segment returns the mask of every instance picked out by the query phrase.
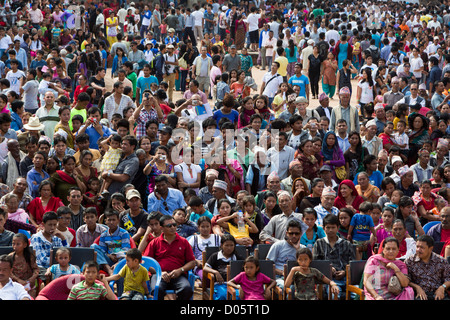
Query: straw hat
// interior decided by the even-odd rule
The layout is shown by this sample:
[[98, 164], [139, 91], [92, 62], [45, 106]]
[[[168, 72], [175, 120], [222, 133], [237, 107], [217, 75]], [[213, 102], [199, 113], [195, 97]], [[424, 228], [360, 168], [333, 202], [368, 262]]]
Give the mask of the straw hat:
[[31, 116], [28, 123], [22, 126], [27, 130], [34, 131], [40, 131], [44, 129], [45, 127], [45, 125], [40, 123], [39, 118], [36, 116]]

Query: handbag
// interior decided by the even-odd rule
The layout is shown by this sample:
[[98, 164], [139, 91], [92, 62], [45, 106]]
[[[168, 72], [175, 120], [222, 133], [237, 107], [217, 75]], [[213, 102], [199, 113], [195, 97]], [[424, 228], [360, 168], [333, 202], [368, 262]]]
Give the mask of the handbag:
[[178, 64], [180, 68], [187, 69], [188, 67], [187, 61], [184, 59], [184, 55], [185, 56], [187, 52], [185, 52], [182, 57], [178, 59]]
[[340, 166], [342, 167], [335, 167], [335, 170], [336, 176], [339, 180], [343, 180], [346, 179], [347, 175], [345, 168], [345, 166]]
[[395, 295], [399, 295], [402, 291], [403, 289], [397, 276], [395, 275], [393, 275], [389, 280], [388, 287], [388, 291], [393, 294]]

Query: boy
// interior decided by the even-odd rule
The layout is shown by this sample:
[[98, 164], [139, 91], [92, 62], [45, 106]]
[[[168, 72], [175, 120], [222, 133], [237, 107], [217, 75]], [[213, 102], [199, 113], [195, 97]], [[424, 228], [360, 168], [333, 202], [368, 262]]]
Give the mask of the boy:
[[221, 76], [221, 80], [217, 83], [216, 87], [217, 95], [216, 93], [217, 99], [216, 104], [216, 108], [218, 108], [220, 107], [220, 103], [222, 102], [224, 98], [227, 93], [229, 94], [230, 92], [230, 88], [228, 84], [229, 75], [227, 72], [223, 72]]
[[59, 45], [60, 37], [62, 30], [60, 27], [60, 23], [59, 21], [55, 21], [55, 25], [52, 29], [51, 31], [52, 37], [52, 45], [54, 45], [56, 47], [60, 46]]
[[109, 276], [113, 274], [112, 266], [116, 264], [125, 257], [125, 252], [130, 249], [131, 237], [127, 231], [119, 227], [119, 212], [115, 210], [105, 213], [106, 224], [109, 229], [103, 232], [100, 236], [98, 244], [93, 244], [92, 246], [97, 253], [97, 261], [102, 269], [106, 270]]
[[300, 115], [296, 114], [294, 114], [289, 120], [289, 124], [292, 130], [288, 137], [288, 145], [296, 150], [297, 150], [302, 140], [302, 137], [307, 137], [309, 132], [301, 130], [303, 129], [303, 119]]
[[[69, 126], [72, 131], [74, 134], [78, 131], [82, 124], [86, 121], [87, 117], [87, 106], [88, 106], [90, 102], [90, 98], [88, 94], [89, 93], [83, 92], [78, 95], [77, 100], [75, 105], [71, 110], [70, 115]], [[74, 124], [74, 121], [78, 121], [78, 122]]]
[[[124, 279], [123, 283], [124, 289], [122, 296], [121, 295], [120, 300], [145, 300], [145, 297], [149, 298], [150, 296], [149, 289], [147, 283], [150, 280], [147, 269], [140, 264], [142, 259], [142, 254], [137, 248], [133, 248], [128, 250], [126, 254], [126, 264], [119, 272], [119, 273], [105, 278], [106, 281], [116, 281], [122, 278]], [[152, 267], [153, 271], [152, 274], [156, 272]]]
[[42, 67], [47, 65], [47, 62], [43, 58], [45, 54], [46, 53], [42, 50], [38, 50], [36, 53], [36, 58], [31, 61], [30, 69], [37, 69], [38, 67]]
[[184, 238], [187, 238], [192, 235], [198, 231], [197, 225], [193, 222], [189, 220], [187, 220], [187, 215], [185, 210], [181, 208], [173, 211], [173, 218], [177, 224], [177, 229], [176, 231], [178, 235]]
[[126, 194], [126, 203], [129, 209], [121, 212], [119, 217], [120, 221], [120, 227], [126, 230], [132, 237], [134, 241], [138, 244], [140, 240], [145, 233], [147, 228], [147, 212], [141, 208], [141, 197], [139, 192], [135, 189], [130, 189]]
[[263, 119], [261, 115], [256, 113], [250, 117], [250, 128], [249, 133], [256, 137], [256, 142], [260, 142], [259, 141], [261, 134], [261, 130]]
[[83, 213], [85, 209], [81, 204], [83, 200], [83, 195], [79, 187], [75, 186], [69, 189], [69, 193], [67, 197], [68, 202], [68, 207], [71, 211], [71, 219], [69, 223], [68, 227], [74, 230], [76, 236], [76, 230], [84, 223], [83, 218]]
[[65, 206], [63, 206], [58, 208], [56, 214], [57, 212], [58, 220], [57, 229], [63, 234], [66, 239], [68, 244], [70, 244], [70, 247], [75, 247], [76, 245], [76, 233], [74, 229], [68, 227], [72, 219], [72, 211], [69, 207]]
[[[73, 286], [68, 297], [68, 300], [99, 300], [105, 298], [109, 300], [117, 300], [115, 295], [110, 287], [108, 282], [103, 274], [99, 274], [99, 265], [94, 261], [87, 261], [84, 266], [83, 274], [86, 279]], [[95, 281], [98, 278], [102, 282], [103, 286]]]
[[76, 237], [77, 247], [82, 247], [89, 248], [94, 242], [103, 232], [107, 230], [106, 226], [102, 224], [98, 224], [97, 221], [98, 216], [95, 207], [86, 208], [83, 214], [83, 220], [85, 224], [79, 227], [76, 232]]
[[50, 267], [50, 255], [53, 249], [59, 247], [68, 247], [67, 241], [63, 234], [57, 229], [58, 221], [58, 215], [52, 211], [44, 213], [42, 222], [44, 228], [33, 235], [30, 240], [30, 246], [32, 246], [35, 251], [36, 257], [36, 262], [40, 270], [40, 274], [39, 277], [44, 281], [46, 280], [45, 273], [48, 267]]
[[360, 213], [355, 213], [351, 220], [348, 232], [348, 236], [347, 239], [351, 242], [357, 245], [356, 256], [356, 260], [360, 260], [364, 258], [364, 255], [366, 255], [367, 249], [371, 233], [373, 236], [375, 242], [376, 240], [376, 233], [373, 220], [371, 216], [371, 212], [373, 209], [372, 203], [368, 201], [364, 201], [359, 208]]
[[406, 127], [406, 121], [400, 119], [397, 123], [397, 131], [394, 135], [394, 141], [397, 143], [401, 150], [400, 152], [407, 157], [408, 156], [409, 146], [409, 138], [407, 134], [405, 133]]
[[12, 246], [12, 240], [15, 233], [9, 230], [6, 230], [4, 227], [5, 224], [7, 219], [7, 215], [8, 215], [6, 211], [0, 208], [0, 246]]
[[15, 92], [19, 95], [20, 95], [20, 88], [24, 78], [26, 77], [25, 73], [23, 71], [19, 70], [19, 61], [15, 59], [11, 59], [10, 66], [11, 64], [11, 69], [6, 75], [6, 79], [10, 81], [10, 90], [14, 91]]
[[154, 83], [158, 85], [159, 85], [158, 79], [153, 75], [151, 75], [151, 70], [150, 65], [146, 64], [143, 68], [143, 76], [139, 77], [137, 81], [136, 90], [136, 97], [140, 98], [139, 99], [136, 103], [141, 103], [142, 101], [142, 93], [146, 90], [150, 90], [151, 88], [151, 84]]
[[42, 151], [37, 151], [33, 157], [33, 167], [27, 172], [26, 177], [29, 193], [33, 198], [38, 197], [39, 195], [39, 186], [42, 181], [49, 178], [51, 176], [43, 169], [47, 161], [48, 157], [46, 152]]
[[188, 203], [192, 211], [189, 217], [189, 220], [195, 223], [197, 223], [198, 219], [202, 216], [206, 216], [212, 219], [213, 217], [212, 213], [205, 209], [203, 201], [198, 197], [196, 196], [192, 196], [189, 201]]
[[36, 152], [38, 148], [37, 149], [38, 138], [34, 136], [31, 136], [26, 139], [25, 146], [27, 153], [27, 155], [20, 161], [19, 166], [19, 170], [20, 176], [25, 177], [26, 177], [28, 172], [33, 166], [33, 160]]

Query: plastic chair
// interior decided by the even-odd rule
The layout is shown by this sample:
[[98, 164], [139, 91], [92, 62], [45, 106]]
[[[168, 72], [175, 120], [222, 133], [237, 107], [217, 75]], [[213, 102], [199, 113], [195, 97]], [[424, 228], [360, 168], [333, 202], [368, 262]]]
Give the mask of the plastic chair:
[[347, 277], [346, 282], [346, 300], [350, 300], [350, 293], [354, 293], [360, 296], [360, 300], [364, 300], [365, 296], [364, 291], [360, 286], [360, 284], [364, 274], [364, 269], [366, 262], [365, 260], [356, 260], [354, 261], [350, 261], [346, 268], [346, 273]]
[[2, 255], [11, 253], [13, 251], [13, 247], [11, 246], [0, 246], [0, 256]]
[[423, 229], [425, 233], [426, 234], [427, 234], [431, 227], [432, 227], [437, 224], [441, 223], [441, 221], [431, 221], [427, 223], [423, 226]]
[[[214, 300], [213, 295], [214, 297], [214, 292], [215, 278], [214, 274], [213, 274], [203, 271], [202, 286], [202, 296], [203, 300]], [[202, 252], [202, 266], [204, 267], [207, 261], [212, 254], [219, 251], [221, 247], [215, 246], [205, 247], [205, 251]], [[209, 281], [209, 288], [208, 285], [208, 279]]]
[[257, 245], [254, 251], [254, 255], [256, 259], [262, 260], [266, 260], [267, 256], [268, 253], [272, 245], [273, 244], [257, 244]]
[[[153, 296], [152, 300], [157, 300], [158, 298], [159, 285], [161, 281], [161, 272], [162, 274], [161, 268], [158, 262], [154, 259], [150, 257], [143, 256], [142, 258], [141, 265], [147, 269], [147, 272], [150, 267], [154, 268], [156, 272], [156, 277], [154, 282], [153, 278], [149, 281], [147, 281], [147, 285], [149, 290], [149, 292], [153, 292]], [[123, 279], [116, 281], [110, 281], [109, 285], [114, 292], [114, 284], [116, 284], [116, 290], [119, 300], [123, 292]], [[126, 259], [122, 259], [115, 267], [113, 273], [115, 275], [119, 273], [121, 269], [126, 265]], [[145, 297], [146, 301], [148, 299]]]

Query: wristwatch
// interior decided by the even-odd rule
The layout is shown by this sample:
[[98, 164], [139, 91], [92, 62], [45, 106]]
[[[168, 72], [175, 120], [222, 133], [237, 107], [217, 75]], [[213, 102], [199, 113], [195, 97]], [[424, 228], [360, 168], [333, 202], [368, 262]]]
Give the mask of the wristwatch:
[[442, 287], [446, 290], [447, 290], [447, 286], [444, 284], [446, 283], [442, 284]]
[[184, 273], [185, 272], [184, 268], [182, 266], [181, 271]]

